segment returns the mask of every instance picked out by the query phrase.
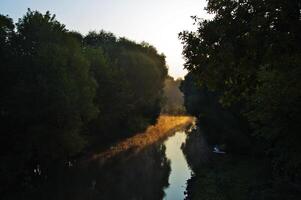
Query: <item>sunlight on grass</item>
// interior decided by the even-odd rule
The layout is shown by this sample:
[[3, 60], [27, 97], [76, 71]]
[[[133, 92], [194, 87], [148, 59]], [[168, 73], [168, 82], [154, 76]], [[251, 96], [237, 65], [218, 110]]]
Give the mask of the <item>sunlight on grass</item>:
[[173, 116], [163, 115], [160, 116], [156, 125], [149, 126], [145, 132], [136, 135], [130, 138], [124, 140], [113, 146], [109, 149], [99, 154], [96, 154], [91, 157], [91, 160], [103, 159], [105, 160], [110, 158], [122, 152], [127, 150], [132, 149], [136, 152], [138, 152], [142, 149], [149, 145], [151, 145], [158, 141], [162, 140], [173, 134], [175, 130], [185, 127], [193, 123], [195, 119], [189, 116]]

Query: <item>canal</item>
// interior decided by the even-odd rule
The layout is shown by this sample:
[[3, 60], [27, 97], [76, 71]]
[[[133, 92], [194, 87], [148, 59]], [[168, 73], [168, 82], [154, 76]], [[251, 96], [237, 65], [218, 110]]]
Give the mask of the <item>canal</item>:
[[189, 132], [187, 127], [169, 134], [169, 137], [163, 139], [149, 145], [146, 145], [142, 148], [128, 148], [124, 151], [118, 151], [118, 153], [110, 153], [110, 151], [115, 152], [117, 148], [113, 147], [105, 154], [110, 156], [97, 157], [86, 162], [72, 161], [63, 169], [58, 170], [55, 174], [50, 175], [47, 181], [43, 181], [40, 189], [34, 193], [33, 199], [65, 199], [79, 200], [86, 199], [97, 200], [106, 199], [153, 200], [159, 199], [176, 200], [181, 200], [185, 198], [186, 184], [187, 180], [191, 177], [191, 171], [187, 163], [181, 147], [185, 142], [188, 132]]

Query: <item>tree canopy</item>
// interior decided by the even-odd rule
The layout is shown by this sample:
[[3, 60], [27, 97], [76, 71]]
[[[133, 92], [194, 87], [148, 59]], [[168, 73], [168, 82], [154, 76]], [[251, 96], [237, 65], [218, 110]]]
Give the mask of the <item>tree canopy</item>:
[[43, 14], [37, 11], [29, 11], [15, 24], [8, 16], [0, 15], [0, 94], [0, 120], [2, 125], [0, 129], [1, 145], [0, 149], [1, 161], [0, 167], [1, 185], [0, 194], [5, 196], [12, 187], [28, 190], [34, 185], [34, 178], [38, 168], [42, 173], [41, 177], [47, 177], [48, 172], [54, 169], [53, 165], [64, 165], [68, 160], [94, 145], [101, 146], [106, 146], [117, 140], [137, 133], [144, 130], [148, 125], [155, 123], [160, 112], [164, 82], [167, 72], [164, 55], [158, 54], [154, 47], [146, 43], [139, 44], [124, 38], [117, 38], [114, 34], [103, 31], [90, 33], [84, 36], [76, 32], [67, 30], [65, 26], [56, 20], [55, 16], [47, 12]]
[[[297, 0], [287, 1], [283, 0], [275, 1], [241, 0], [208, 0], [207, 12], [214, 14], [214, 18], [210, 20], [204, 20], [194, 17], [197, 28], [196, 32], [183, 31], [179, 36], [184, 46], [183, 54], [186, 60], [185, 66], [190, 72], [185, 82], [190, 81], [189, 77], [193, 74], [195, 86], [200, 89], [206, 89], [219, 95], [217, 100], [228, 110], [240, 115], [239, 120], [246, 121], [245, 127], [250, 131], [242, 131], [241, 135], [250, 133], [256, 140], [264, 140], [264, 147], [261, 151], [268, 152], [273, 159], [275, 173], [294, 182], [300, 182], [300, 171], [301, 167], [300, 152], [300, 136], [299, 132], [301, 121], [300, 113], [301, 109], [301, 83], [300, 79], [301, 65], [301, 33], [301, 2]], [[187, 102], [193, 100], [186, 97]], [[188, 90], [184, 88], [187, 93], [191, 94]]]

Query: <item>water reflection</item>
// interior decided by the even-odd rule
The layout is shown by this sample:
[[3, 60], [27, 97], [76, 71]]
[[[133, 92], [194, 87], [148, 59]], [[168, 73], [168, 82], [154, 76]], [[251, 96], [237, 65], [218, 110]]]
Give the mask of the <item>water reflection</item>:
[[99, 200], [104, 199], [143, 200], [180, 199], [184, 199], [184, 192], [186, 189], [186, 182], [190, 177], [190, 171], [182, 152], [181, 147], [186, 138], [185, 132], [177, 132], [165, 141], [158, 142], [141, 149], [138, 151], [133, 148], [127, 150], [107, 159], [97, 159], [87, 162], [73, 162], [64, 168], [59, 167], [48, 176], [43, 178], [40, 182], [39, 186], [26, 193], [12, 193], [11, 199], [17, 199], [74, 200]]
[[168, 179], [170, 171], [170, 164], [165, 155], [165, 146], [161, 144], [154, 144], [137, 153], [130, 151], [124, 152], [105, 162], [99, 161], [94, 161], [88, 164], [77, 166], [67, 169], [67, 168], [57, 176], [46, 182], [48, 183], [43, 185], [39, 192], [34, 194], [34, 199], [62, 199], [66, 200], [101, 199], [114, 199], [149, 200], [162, 199], [164, 195], [164, 189], [168, 184]]
[[165, 191], [166, 195], [163, 199], [174, 200], [183, 200], [185, 197], [184, 193], [186, 190], [186, 182], [191, 176], [191, 171], [187, 163], [181, 148], [182, 144], [186, 141], [186, 134], [183, 132], [176, 132], [176, 134], [165, 142], [166, 150], [166, 156], [171, 162], [171, 173], [169, 179], [169, 186]]

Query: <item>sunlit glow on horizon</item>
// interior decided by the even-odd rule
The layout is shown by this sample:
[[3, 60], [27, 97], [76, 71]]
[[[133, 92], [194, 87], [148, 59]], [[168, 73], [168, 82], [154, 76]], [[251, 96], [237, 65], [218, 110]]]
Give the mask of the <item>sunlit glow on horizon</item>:
[[77, 31], [85, 35], [90, 31], [96, 31], [103, 30], [111, 32], [120, 37], [124, 37], [139, 42], [145, 41], [156, 47], [159, 52], [164, 54], [169, 68], [169, 75], [175, 78], [183, 78], [187, 72], [183, 68], [184, 60], [182, 56], [182, 45], [178, 37], [178, 33], [184, 30], [194, 30], [193, 21], [190, 17], [196, 15], [202, 18], [211, 18], [204, 9], [207, 0], [155, 0], [151, 1], [141, 0], [113, 0], [92, 0], [88, 1], [70, 0], [58, 1], [60, 0], [46, 1], [28, 0], [24, 1], [12, 0], [1, 0], [0, 5], [0, 14], [8, 15], [16, 21], [25, 14], [28, 8], [42, 12], [49, 10], [52, 14], [56, 14], [58, 21], [66, 25], [67, 29]]

